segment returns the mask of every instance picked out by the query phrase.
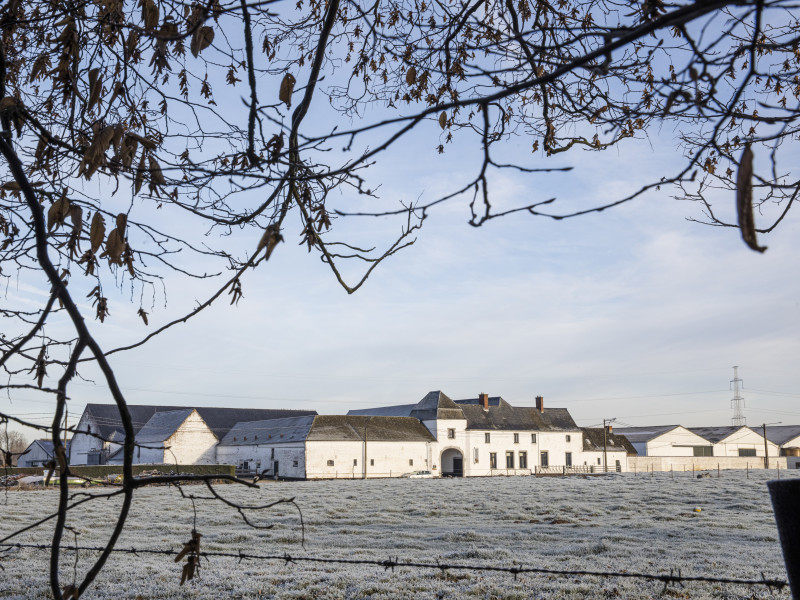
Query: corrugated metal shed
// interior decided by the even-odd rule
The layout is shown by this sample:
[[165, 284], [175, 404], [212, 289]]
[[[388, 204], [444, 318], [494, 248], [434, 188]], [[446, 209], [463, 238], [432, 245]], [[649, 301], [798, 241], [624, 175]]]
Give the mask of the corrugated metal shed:
[[735, 433], [743, 429], [750, 431], [754, 431], [750, 428], [745, 426], [720, 426], [718, 427], [710, 427], [688, 428], [688, 430], [705, 439], [713, 443], [718, 443]]

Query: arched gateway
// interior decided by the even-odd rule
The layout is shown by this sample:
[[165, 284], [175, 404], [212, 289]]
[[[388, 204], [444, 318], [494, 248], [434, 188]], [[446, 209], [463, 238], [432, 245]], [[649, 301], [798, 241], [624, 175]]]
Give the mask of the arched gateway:
[[460, 450], [453, 448], [448, 448], [442, 451], [440, 461], [442, 476], [459, 477], [463, 477], [463, 455]]

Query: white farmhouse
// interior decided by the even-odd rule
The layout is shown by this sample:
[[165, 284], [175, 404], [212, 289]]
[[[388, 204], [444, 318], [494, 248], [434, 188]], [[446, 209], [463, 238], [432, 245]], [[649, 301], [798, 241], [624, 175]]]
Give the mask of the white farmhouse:
[[583, 434], [565, 408], [545, 408], [542, 396], [536, 398], [536, 407], [514, 407], [500, 397], [491, 397], [481, 393], [477, 398], [453, 401], [440, 391], [429, 392], [418, 404], [401, 405], [349, 411], [348, 415], [375, 416], [406, 416], [419, 419], [435, 438], [436, 444], [432, 446], [431, 471], [444, 476], [528, 475], [534, 472], [556, 471], [583, 465]]
[[766, 444], [763, 436], [747, 426], [723, 426], [719, 427], [711, 427], [689, 428], [693, 432], [712, 443], [712, 456], [717, 457], [764, 457], [766, 451], [771, 456], [779, 456], [779, 450], [778, 445], [767, 440]]
[[221, 464], [233, 464], [241, 471], [255, 471], [265, 476], [299, 479], [316, 479], [397, 477], [419, 470], [431, 470], [431, 444], [436, 440], [417, 418], [403, 417], [318, 415], [236, 424], [217, 446], [217, 462]]

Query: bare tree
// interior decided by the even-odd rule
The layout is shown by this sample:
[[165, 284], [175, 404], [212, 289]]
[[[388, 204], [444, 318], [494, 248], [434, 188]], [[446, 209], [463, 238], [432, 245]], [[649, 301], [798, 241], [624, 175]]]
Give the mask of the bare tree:
[[[0, 155], [0, 281], [5, 289], [19, 279], [48, 293], [39, 307], [3, 302], [2, 368], [7, 377], [4, 392], [31, 389], [56, 399], [51, 426], [39, 427], [52, 437], [61, 476], [70, 471], [62, 440], [69, 384], [86, 362], [96, 365], [119, 409], [125, 433], [121, 510], [103, 553], [68, 594], [79, 597], [97, 576], [122, 531], [135, 490], [153, 481], [133, 478], [134, 429], [112, 367], [113, 354], [142, 344], [224, 298], [235, 304], [243, 294], [246, 273], [264, 264], [288, 236], [295, 236], [324, 263], [348, 293], [356, 292], [380, 263], [413, 242], [429, 211], [444, 202], [467, 202], [472, 226], [513, 214], [561, 219], [604, 210], [658, 191], [700, 203], [700, 222], [738, 228], [749, 247], [763, 252], [756, 235], [774, 230], [792, 206], [799, 187], [791, 147], [797, 136], [800, 55], [796, 6], [787, 0], [628, 1], [604, 0], [424, 0], [232, 1], [126, 0], [9, 0], [0, 7]], [[535, 181], [607, 149], [641, 142], [665, 125], [677, 133], [685, 159], [679, 169], [633, 187], [613, 200], [577, 210], [559, 209], [559, 198], [533, 196], [514, 206], [495, 209], [491, 189], [497, 175], [508, 170]], [[439, 135], [438, 151], [472, 156], [472, 172], [441, 195], [405, 203], [380, 196], [380, 181], [371, 181], [368, 171], [418, 134]], [[207, 299], [177, 320], [150, 324], [153, 300], [164, 284], [184, 276], [208, 281]], [[113, 289], [128, 290], [146, 332], [120, 348], [101, 348], [94, 331], [112, 314]], [[339, 220], [377, 215], [400, 218], [399, 236], [372, 245], [337, 232]], [[71, 500], [63, 475], [52, 545], [51, 588], [56, 599], [66, 594], [56, 566]], [[507, 144], [524, 139], [531, 155], [507, 159]], [[719, 201], [737, 205], [734, 220], [721, 216]], [[82, 295], [91, 300], [94, 322], [75, 301]], [[190, 258], [203, 257], [202, 271]], [[31, 425], [7, 414], [0, 418]]]
[[28, 446], [28, 442], [22, 433], [5, 428], [0, 431], [0, 466], [17, 466], [19, 458], [24, 452]]

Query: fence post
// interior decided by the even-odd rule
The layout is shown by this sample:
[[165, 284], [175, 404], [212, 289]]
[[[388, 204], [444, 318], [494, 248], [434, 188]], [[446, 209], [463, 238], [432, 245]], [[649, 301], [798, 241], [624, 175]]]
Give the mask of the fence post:
[[771, 498], [789, 583], [792, 597], [796, 599], [800, 598], [800, 512], [796, 510], [800, 500], [800, 479], [791, 479], [782, 481], [771, 481], [767, 482]]

